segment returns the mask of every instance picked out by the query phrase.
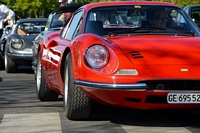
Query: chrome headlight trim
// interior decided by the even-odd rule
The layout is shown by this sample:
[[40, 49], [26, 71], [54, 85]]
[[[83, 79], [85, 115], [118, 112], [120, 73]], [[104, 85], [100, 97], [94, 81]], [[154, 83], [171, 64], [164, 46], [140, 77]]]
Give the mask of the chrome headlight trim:
[[100, 44], [96, 44], [91, 46], [86, 50], [85, 54], [85, 58], [88, 64], [93, 68], [98, 68], [96, 69], [103, 68], [106, 64], [107, 66], [107, 64], [109, 60], [109, 53], [106, 47]]
[[11, 38], [11, 44], [12, 48], [17, 49], [21, 49], [23, 46], [23, 41], [22, 40], [17, 38], [13, 38], [12, 40]]

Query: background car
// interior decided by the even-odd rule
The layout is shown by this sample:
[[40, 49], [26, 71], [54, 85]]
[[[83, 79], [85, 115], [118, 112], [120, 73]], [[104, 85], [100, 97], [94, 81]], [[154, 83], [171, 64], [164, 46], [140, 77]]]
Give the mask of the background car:
[[2, 41], [2, 40], [6, 40], [7, 36], [8, 36], [12, 29], [12, 26], [14, 25], [6, 25], [4, 29], [3, 28], [3, 33], [0, 39], [0, 65], [1, 63], [0, 68], [0, 70], [4, 70], [5, 69], [4, 60], [2, 57], [3, 53], [1, 51], [3, 51], [4, 44], [3, 46]]
[[62, 15], [65, 14], [70, 14], [70, 17], [72, 13], [82, 5], [71, 5], [69, 6], [59, 7], [53, 10], [51, 14], [50, 13], [45, 27], [45, 30], [40, 33], [35, 39], [33, 42], [33, 46], [32, 48], [33, 52], [32, 67], [34, 71], [35, 74], [37, 64], [38, 48], [39, 44], [42, 42], [44, 37], [48, 35], [48, 34], [52, 32], [59, 31], [62, 27], [65, 21], [67, 21], [68, 18], [62, 18]]
[[[4, 60], [5, 67], [5, 71], [8, 73], [13, 73], [17, 71], [17, 66], [31, 66], [32, 58], [33, 54], [32, 49], [32, 42], [39, 33], [44, 30], [46, 22], [47, 22], [47, 18], [29, 18], [27, 19], [21, 19], [17, 21], [15, 25], [13, 25], [12, 29], [8, 35], [4, 36], [1, 41], [1, 55]], [[38, 25], [41, 28], [39, 29], [38, 30]]]
[[193, 20], [198, 26], [199, 28], [200, 26], [200, 4], [196, 5], [189, 5], [183, 8], [183, 9]]
[[[70, 20], [64, 24], [62, 30], [48, 34], [39, 46], [38, 53], [38, 60], [36, 72], [36, 90], [38, 99], [42, 101], [56, 100], [60, 94], [63, 96], [64, 113], [69, 120], [79, 120], [88, 119], [92, 113], [93, 103], [98, 102], [105, 105], [142, 109], [184, 109], [199, 108], [200, 99], [200, 72], [196, 71], [200, 69], [199, 56], [200, 48], [200, 33], [192, 19], [178, 6], [174, 4], [165, 2], [129, 1], [118, 1], [116, 2], [98, 2], [85, 5], [76, 10]], [[162, 9], [162, 14], [151, 19], [164, 20], [166, 27], [153, 26], [146, 23], [148, 14], [154, 9]], [[129, 21], [128, 25], [121, 25], [125, 23], [124, 18], [135, 18], [136, 24]]]
[[3, 30], [3, 34], [9, 34], [10, 30], [11, 32], [12, 26], [13, 25], [6, 25], [4, 29]]

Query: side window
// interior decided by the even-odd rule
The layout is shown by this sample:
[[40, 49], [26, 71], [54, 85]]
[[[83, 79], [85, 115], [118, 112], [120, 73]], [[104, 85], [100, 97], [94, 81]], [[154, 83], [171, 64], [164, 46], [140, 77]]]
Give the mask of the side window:
[[[183, 16], [176, 11], [177, 10], [172, 10], [168, 17], [174, 21], [175, 22], [176, 22]], [[183, 18], [180, 20], [185, 20]]]
[[63, 30], [67, 32], [66, 33], [65, 38], [71, 40], [76, 33], [74, 32], [78, 30], [76, 29], [79, 28], [79, 24], [81, 23], [79, 23], [82, 17], [83, 11], [80, 12], [77, 13], [77, 15], [76, 13], [72, 19], [70, 24], [69, 25], [69, 26], [64, 27], [69, 29], [65, 29]]
[[191, 11], [191, 17], [196, 24], [200, 27], [200, 8], [198, 7], [194, 8], [192, 8]]
[[73, 37], [71, 38], [74, 38], [80, 34], [80, 30], [82, 23], [82, 19], [80, 20], [75, 32], [74, 33]]
[[60, 36], [63, 38], [65, 38], [65, 36], [69, 27], [69, 26], [71, 22], [71, 19], [67, 24], [67, 25], [63, 27], [65, 28], [61, 30], [61, 32]]
[[51, 23], [50, 28], [61, 28], [63, 25], [65, 21], [65, 17], [64, 13], [58, 13], [60, 14], [55, 14], [52, 19]]

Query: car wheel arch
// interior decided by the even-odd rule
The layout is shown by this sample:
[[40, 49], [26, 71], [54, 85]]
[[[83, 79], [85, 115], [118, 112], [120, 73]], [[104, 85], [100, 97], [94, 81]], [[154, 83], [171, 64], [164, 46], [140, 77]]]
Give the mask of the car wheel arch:
[[65, 60], [68, 54], [71, 52], [69, 47], [67, 48], [66, 48], [62, 57], [61, 67], [60, 69], [61, 77], [64, 84], [64, 76], [65, 64]]
[[5, 51], [6, 47], [5, 49], [7, 41], [5, 38], [3, 41], [2, 39], [3, 49], [2, 53], [4, 57], [5, 55], [4, 56]]

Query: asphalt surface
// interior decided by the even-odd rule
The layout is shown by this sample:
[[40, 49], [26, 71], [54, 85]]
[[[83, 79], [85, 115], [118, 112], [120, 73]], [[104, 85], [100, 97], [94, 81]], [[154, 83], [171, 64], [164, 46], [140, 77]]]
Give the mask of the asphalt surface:
[[186, 111], [161, 111], [135, 110], [131, 109], [108, 107], [110, 106], [97, 105], [94, 112], [92, 116], [89, 120], [85, 121], [73, 121], [69, 120], [64, 116], [63, 111], [63, 106], [62, 97], [61, 95], [57, 101], [49, 102], [42, 102], [37, 99], [35, 91], [35, 82], [33, 72], [30, 68], [20, 68], [17, 73], [11, 74], [7, 74], [4, 70], [0, 70], [0, 133], [200, 133], [200, 110]]

